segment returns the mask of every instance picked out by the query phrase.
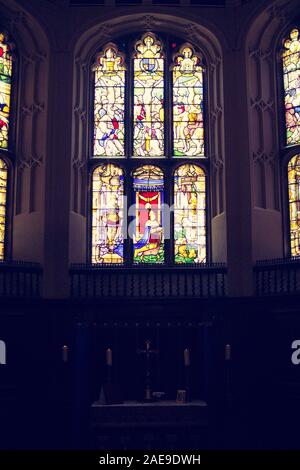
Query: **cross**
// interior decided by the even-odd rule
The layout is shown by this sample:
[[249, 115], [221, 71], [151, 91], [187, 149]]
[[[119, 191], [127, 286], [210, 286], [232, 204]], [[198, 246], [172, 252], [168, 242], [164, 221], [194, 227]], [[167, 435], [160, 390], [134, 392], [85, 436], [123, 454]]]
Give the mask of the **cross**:
[[151, 349], [151, 341], [146, 339], [145, 344], [145, 349], [138, 349], [137, 352], [139, 354], [145, 355], [146, 359], [146, 374], [145, 389], [145, 393], [144, 400], [147, 401], [151, 401], [152, 399], [151, 381], [151, 377], [150, 360], [152, 355], [154, 355], [159, 354], [159, 350], [155, 350]]

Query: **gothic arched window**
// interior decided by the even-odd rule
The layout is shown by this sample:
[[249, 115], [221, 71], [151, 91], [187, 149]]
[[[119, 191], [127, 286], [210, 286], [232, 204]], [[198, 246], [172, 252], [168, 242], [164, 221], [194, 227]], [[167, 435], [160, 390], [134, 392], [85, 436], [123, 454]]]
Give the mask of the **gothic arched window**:
[[292, 155], [289, 160], [287, 169], [288, 189], [289, 213], [290, 237], [289, 235], [290, 247], [290, 252], [292, 256], [300, 256], [300, 161], [299, 157], [300, 133], [300, 32], [298, 28], [293, 28], [290, 33], [288, 38], [284, 41], [284, 46], [282, 54], [284, 95], [285, 107], [285, 115], [286, 137], [285, 143], [287, 147], [293, 146], [294, 150], [288, 155]]
[[4, 33], [0, 31], [0, 261], [4, 260], [6, 252], [7, 212], [7, 202], [8, 197], [7, 193], [8, 187], [8, 165], [9, 157], [7, 151], [10, 150], [11, 118], [12, 87], [13, 69], [12, 47]]
[[91, 173], [91, 207], [90, 259], [93, 264], [189, 264], [204, 263], [207, 259], [207, 187], [208, 158], [205, 142], [206, 136], [204, 118], [205, 104], [203, 60], [191, 44], [179, 42], [175, 37], [159, 37], [152, 33], [146, 33], [141, 37], [130, 37], [116, 44], [110, 43], [104, 46], [93, 64], [93, 140], [90, 157]]

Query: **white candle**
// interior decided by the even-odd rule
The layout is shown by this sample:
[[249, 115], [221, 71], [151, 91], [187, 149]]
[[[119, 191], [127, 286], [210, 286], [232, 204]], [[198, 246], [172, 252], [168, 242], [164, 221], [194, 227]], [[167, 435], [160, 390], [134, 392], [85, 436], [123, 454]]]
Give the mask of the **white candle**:
[[106, 351], [106, 362], [107, 366], [112, 366], [112, 351], [109, 347]]
[[190, 366], [190, 353], [189, 349], [185, 349], [184, 352], [184, 365], [187, 366], [185, 367]]
[[68, 362], [68, 355], [69, 349], [67, 345], [64, 345], [62, 348], [62, 356], [63, 362]]
[[231, 360], [231, 346], [230, 344], [226, 344], [225, 347], [225, 360], [227, 361]]

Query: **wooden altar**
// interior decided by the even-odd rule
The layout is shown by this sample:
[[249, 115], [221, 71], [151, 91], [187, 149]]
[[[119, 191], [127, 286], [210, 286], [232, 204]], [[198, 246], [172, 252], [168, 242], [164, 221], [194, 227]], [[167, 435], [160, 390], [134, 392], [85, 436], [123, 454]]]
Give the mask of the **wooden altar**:
[[151, 403], [143, 403], [132, 401], [114, 405], [105, 405], [95, 401], [91, 407], [91, 414], [92, 432], [95, 448], [101, 450], [109, 450], [113, 449], [124, 450], [128, 449], [133, 450], [141, 449], [146, 450], [184, 450], [202, 449], [208, 447], [208, 407], [206, 402], [198, 400], [183, 404], [179, 404], [174, 401], [163, 401]]

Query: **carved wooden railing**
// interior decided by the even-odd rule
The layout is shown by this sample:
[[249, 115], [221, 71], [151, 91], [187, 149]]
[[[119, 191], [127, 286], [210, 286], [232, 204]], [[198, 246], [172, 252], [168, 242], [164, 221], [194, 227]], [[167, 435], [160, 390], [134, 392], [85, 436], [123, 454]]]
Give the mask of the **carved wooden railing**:
[[283, 295], [287, 294], [300, 293], [300, 258], [285, 258], [283, 259], [263, 260], [258, 262], [254, 268], [256, 295], [262, 296], [267, 295]]
[[108, 267], [93, 265], [72, 265], [70, 270], [71, 284], [71, 296], [83, 298], [127, 298], [187, 298], [185, 297], [196, 298], [225, 297], [227, 288], [226, 277], [227, 270], [225, 264], [206, 264], [194, 267], [185, 267], [145, 266], [127, 267], [118, 265]]
[[31, 298], [40, 296], [41, 281], [42, 275], [42, 269], [40, 265], [36, 263], [18, 262], [0, 262], [0, 297]]

